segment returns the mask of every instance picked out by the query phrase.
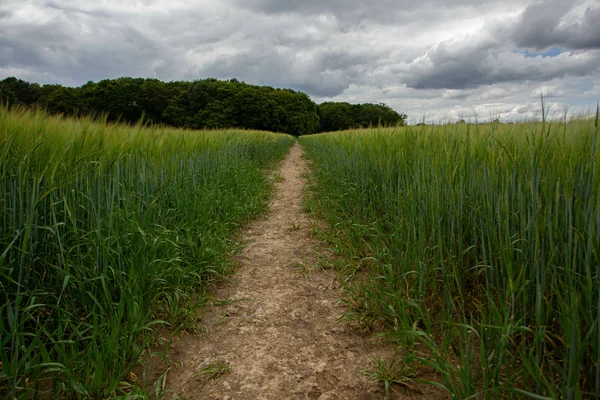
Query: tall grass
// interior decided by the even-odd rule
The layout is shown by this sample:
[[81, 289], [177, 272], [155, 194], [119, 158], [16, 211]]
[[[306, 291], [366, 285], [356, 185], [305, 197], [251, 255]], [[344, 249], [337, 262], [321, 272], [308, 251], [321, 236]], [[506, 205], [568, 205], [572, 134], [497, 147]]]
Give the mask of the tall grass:
[[600, 398], [600, 186], [598, 146], [598, 118], [559, 123], [460, 125], [366, 130], [324, 134], [300, 138], [314, 162], [315, 188], [308, 204], [329, 220], [339, 245], [349, 255], [370, 265], [367, 279], [356, 279], [349, 289], [348, 300], [353, 310], [347, 316], [365, 324], [383, 322], [405, 359], [436, 370], [439, 384], [455, 398], [560, 398], [569, 399]]
[[208, 283], [226, 272], [228, 255], [235, 245], [228, 239], [236, 228], [265, 209], [270, 187], [261, 170], [282, 157], [293, 140], [290, 136], [261, 132], [231, 131], [199, 132], [140, 126], [111, 125], [86, 119], [64, 119], [39, 112], [0, 108], [0, 396], [13, 398], [35, 396], [105, 398], [125, 393], [145, 394], [126, 379], [158, 327], [168, 323], [175, 329], [190, 323], [192, 305], [203, 301], [202, 293]]

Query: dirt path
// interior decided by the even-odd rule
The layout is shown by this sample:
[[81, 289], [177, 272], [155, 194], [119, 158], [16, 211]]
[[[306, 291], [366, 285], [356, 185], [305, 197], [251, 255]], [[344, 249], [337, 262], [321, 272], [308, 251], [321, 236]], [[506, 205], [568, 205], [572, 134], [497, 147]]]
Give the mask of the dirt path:
[[[208, 328], [208, 336], [185, 336], [175, 344], [172, 359], [180, 365], [169, 373], [168, 389], [189, 399], [383, 399], [383, 389], [356, 371], [368, 368], [375, 357], [391, 353], [389, 349], [347, 328], [335, 320], [346, 310], [339, 302], [341, 291], [337, 286], [334, 272], [312, 268], [320, 251], [320, 243], [311, 237], [309, 230], [309, 219], [302, 209], [301, 204], [304, 183], [303, 174], [307, 169], [300, 144], [295, 144], [280, 166], [278, 171], [282, 178], [276, 185], [276, 191], [271, 201], [269, 212], [247, 228], [244, 237], [249, 243], [239, 259], [239, 268], [231, 280], [220, 287], [213, 296], [218, 300], [239, 300], [224, 306], [213, 305], [204, 313], [203, 322]], [[206, 375], [198, 376], [198, 372], [217, 363], [230, 367], [230, 371], [211, 379]]]

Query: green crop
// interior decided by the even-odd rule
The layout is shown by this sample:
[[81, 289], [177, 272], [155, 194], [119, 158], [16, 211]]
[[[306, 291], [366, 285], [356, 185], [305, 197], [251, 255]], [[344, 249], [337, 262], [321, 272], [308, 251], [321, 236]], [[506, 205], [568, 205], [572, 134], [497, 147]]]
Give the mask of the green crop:
[[227, 272], [229, 256], [236, 246], [229, 238], [239, 226], [265, 209], [271, 186], [261, 170], [283, 157], [293, 140], [290, 136], [250, 131], [190, 131], [153, 127], [114, 125], [87, 119], [67, 119], [47, 116], [44, 112], [0, 109], [0, 396], [13, 398], [43, 395], [55, 397], [105, 398], [131, 392], [142, 393], [126, 380], [159, 327], [169, 323], [174, 330], [193, 327], [192, 306], [203, 302], [203, 291], [211, 281]]
[[347, 317], [369, 327], [378, 322], [386, 325], [389, 339], [396, 343], [402, 356], [436, 371], [440, 379], [434, 384], [443, 386], [454, 398], [562, 398], [567, 399], [600, 398], [600, 184], [598, 146], [598, 118], [549, 123], [458, 125], [361, 130], [308, 136], [300, 139], [314, 162], [314, 188], [307, 204], [328, 220], [334, 230], [332, 237], [347, 256], [357, 259], [365, 271], [350, 285], [346, 301], [352, 306]]

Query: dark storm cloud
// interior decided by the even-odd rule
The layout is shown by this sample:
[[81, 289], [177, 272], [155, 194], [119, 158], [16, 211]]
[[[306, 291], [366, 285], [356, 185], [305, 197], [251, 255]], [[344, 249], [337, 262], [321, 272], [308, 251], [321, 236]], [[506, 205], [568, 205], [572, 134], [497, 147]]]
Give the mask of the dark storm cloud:
[[[543, 82], [568, 77], [582, 77], [600, 72], [600, 50], [600, 32], [600, 4], [586, 8], [582, 16], [572, 15], [577, 3], [570, 3], [563, 0], [550, 0], [530, 4], [522, 13], [516, 23], [505, 22], [481, 31], [479, 34], [459, 40], [450, 40], [444, 41], [431, 48], [421, 57], [407, 64], [406, 86], [417, 89], [470, 89], [485, 85], [515, 82]], [[533, 48], [539, 50], [557, 46], [569, 50], [553, 57], [527, 57], [514, 49]]]
[[71, 85], [78, 85], [87, 81], [124, 76], [138, 76], [151, 75], [157, 56], [164, 56], [168, 54], [160, 43], [145, 33], [142, 28], [124, 18], [109, 18], [112, 14], [111, 10], [79, 8], [64, 2], [52, 2], [25, 5], [21, 8], [17, 6], [5, 9], [6, 17], [0, 21], [0, 66], [26, 73], [19, 78], [28, 79], [28, 75], [35, 76], [45, 76], [49, 83], [58, 82]]
[[15, 41], [10, 38], [0, 37], [0, 67], [12, 65], [17, 66], [27, 66], [34, 65], [43, 67], [47, 65], [47, 63], [39, 53], [38, 49], [34, 49], [22, 46], [22, 43]]
[[90, 16], [94, 17], [98, 17], [109, 18], [115, 14], [110, 11], [96, 8], [94, 9], [86, 9], [70, 4], [65, 4], [60, 2], [54, 1], [50, 1], [46, 3], [46, 7], [68, 13], [79, 13]]
[[406, 79], [406, 86], [417, 89], [459, 89], [475, 87], [481, 85], [483, 80], [488, 79], [493, 68], [483, 60], [490, 54], [492, 46], [486, 44], [472, 47], [455, 49], [452, 42], [442, 42], [436, 47], [428, 51], [425, 56], [412, 62], [408, 70], [409, 74]]
[[[321, 16], [332, 16], [338, 22], [337, 31], [345, 33], [354, 31], [367, 30], [374, 25], [387, 26], [409, 26], [419, 30], [429, 29], [436, 24], [442, 23], [463, 17], [470, 13], [485, 13], [492, 9], [497, 7], [497, 1], [483, 2], [479, 0], [423, 0], [419, 1], [409, 0], [307, 0], [303, 1], [291, 0], [226, 0], [236, 6], [257, 13], [269, 15], [295, 15], [300, 21]], [[504, 0], [506, 8], [525, 0]]]
[[564, 47], [570, 49], [600, 49], [600, 4], [587, 8], [582, 18], [572, 19], [568, 15], [574, 4], [563, 0], [552, 0], [550, 1], [540, 1], [530, 4], [523, 13], [517, 23], [511, 29], [510, 38], [520, 47], [534, 48], [539, 50], [551, 47]]
[[[439, 10], [456, 9], [475, 6], [485, 9], [485, 4], [478, 0], [455, 0], [450, 2], [443, 0], [424, 0], [420, 1], [408, 0], [374, 0], [366, 2], [362, 0], [306, 0], [302, 1], [290, 0], [229, 0], [240, 7], [247, 8], [259, 13], [274, 14], [293, 13], [313, 16], [326, 14], [333, 15], [342, 20], [368, 20], [378, 22], [392, 22], [394, 18], [410, 17], [415, 19], [420, 16], [440, 14]], [[507, 0], [506, 3], [513, 3], [513, 0]]]
[[410, 64], [406, 81], [407, 86], [416, 89], [466, 89], [501, 83], [527, 81], [543, 82], [559, 78], [584, 76], [598, 72], [600, 68], [600, 51], [572, 54], [564, 53], [555, 57], [534, 57], [526, 58], [521, 54], [505, 50], [500, 50], [492, 44], [488, 43], [466, 48], [456, 47], [450, 42], [443, 42], [431, 50], [422, 58], [417, 60]]
[[368, 63], [374, 61], [367, 57], [340, 51], [324, 51], [303, 57], [291, 51], [280, 51], [266, 48], [259, 51], [254, 50], [220, 57], [213, 61], [202, 66], [188, 74], [189, 79], [196, 79], [202, 76], [208, 76], [226, 79], [234, 77], [251, 82], [280, 87], [288, 87], [306, 92], [312, 95], [322, 97], [330, 97], [342, 94], [361, 73], [367, 69]]

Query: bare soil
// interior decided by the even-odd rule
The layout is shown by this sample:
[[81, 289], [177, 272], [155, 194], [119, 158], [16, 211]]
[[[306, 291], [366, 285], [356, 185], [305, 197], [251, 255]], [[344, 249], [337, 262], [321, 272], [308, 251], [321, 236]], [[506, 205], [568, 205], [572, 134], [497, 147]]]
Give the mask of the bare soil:
[[[177, 365], [169, 372], [167, 388], [173, 395], [178, 394], [188, 399], [384, 399], [384, 388], [360, 372], [371, 368], [376, 357], [389, 358], [394, 354], [391, 347], [353, 330], [337, 320], [347, 310], [339, 301], [343, 294], [336, 280], [336, 272], [315, 267], [319, 259], [328, 249], [310, 234], [310, 221], [301, 204], [305, 182], [303, 175], [308, 170], [301, 146], [295, 143], [275, 174], [275, 191], [267, 214], [250, 224], [243, 233], [243, 239], [248, 243], [238, 258], [239, 265], [236, 273], [213, 293], [213, 302], [204, 312], [201, 323], [209, 330], [207, 335], [185, 335], [174, 344], [170, 357]], [[439, 398], [439, 391], [425, 387], [425, 394], [401, 390], [387, 397], [400, 399]], [[223, 373], [208, 374], [206, 370], [220, 364]]]

